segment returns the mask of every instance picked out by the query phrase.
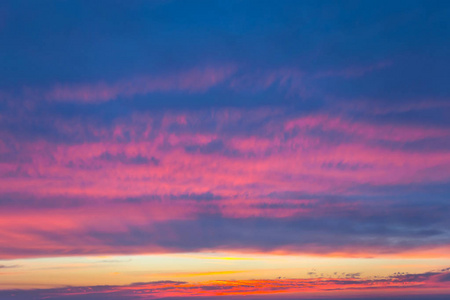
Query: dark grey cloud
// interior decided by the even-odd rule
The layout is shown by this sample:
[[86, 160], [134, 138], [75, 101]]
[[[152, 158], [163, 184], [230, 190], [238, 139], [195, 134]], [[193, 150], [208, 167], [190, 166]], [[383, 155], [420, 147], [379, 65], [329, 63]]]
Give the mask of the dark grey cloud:
[[[57, 232], [29, 229], [24, 232], [55, 245], [71, 245], [71, 250], [59, 253], [57, 249], [52, 255], [84, 254], [88, 253], [97, 254], [95, 245], [112, 254], [127, 254], [145, 252], [157, 246], [173, 252], [187, 252], [214, 249], [245, 250], [257, 249], [261, 251], [272, 251], [280, 249], [308, 253], [331, 253], [337, 251], [353, 252], [388, 253], [395, 253], [428, 247], [446, 246], [450, 241], [450, 236], [447, 231], [449, 220], [442, 220], [421, 226], [407, 220], [396, 219], [394, 211], [390, 216], [378, 216], [363, 218], [359, 217], [328, 215], [320, 217], [296, 217], [280, 219], [264, 218], [252, 218], [240, 219], [226, 218], [219, 215], [202, 215], [193, 220], [176, 220], [161, 222], [153, 222], [148, 225], [129, 225], [119, 232], [108, 230], [85, 229], [79, 232], [67, 230]], [[25, 254], [26, 253], [13, 247], [4, 247], [3, 253]], [[33, 254], [38, 256], [48, 254], [48, 250], [34, 250]]]
[[[188, 207], [193, 210], [188, 219], [178, 219], [159, 221], [149, 218], [146, 223], [133, 224], [132, 219], [123, 219], [121, 230], [117, 231], [113, 228], [99, 230], [81, 222], [76, 229], [54, 230], [21, 227], [20, 232], [48, 242], [56, 247], [49, 249], [26, 249], [22, 246], [4, 245], [0, 250], [3, 256], [13, 255], [24, 256], [71, 255], [100, 254], [96, 248], [114, 254], [129, 254], [147, 252], [155, 247], [161, 247], [170, 252], [185, 252], [216, 249], [272, 251], [282, 249], [296, 252], [317, 253], [328, 253], [338, 251], [352, 252], [391, 253], [444, 246], [450, 244], [450, 221], [448, 217], [450, 207], [447, 198], [437, 199], [424, 204], [425, 198], [413, 199], [400, 197], [394, 201], [388, 196], [379, 195], [366, 199], [353, 196], [349, 198], [326, 195], [304, 195], [293, 192], [282, 194], [272, 195], [236, 209], [242, 209], [243, 214], [247, 209], [260, 211], [260, 217], [250, 216], [243, 218], [235, 218], [223, 214], [221, 207], [229, 201], [239, 201], [239, 197], [225, 197], [219, 194], [209, 192], [200, 194], [151, 195], [136, 197], [111, 198], [67, 197], [40, 197], [16, 194], [2, 195], [0, 203], [1, 210], [13, 213], [40, 212], [64, 214], [69, 213], [75, 208], [85, 211], [103, 211], [108, 208], [108, 213], [103, 214], [103, 220], [116, 219], [120, 211], [130, 209], [152, 210], [154, 205], [168, 204], [175, 206]], [[299, 212], [280, 218], [275, 216], [279, 211], [298, 210]], [[68, 244], [67, 250], [57, 250]]]

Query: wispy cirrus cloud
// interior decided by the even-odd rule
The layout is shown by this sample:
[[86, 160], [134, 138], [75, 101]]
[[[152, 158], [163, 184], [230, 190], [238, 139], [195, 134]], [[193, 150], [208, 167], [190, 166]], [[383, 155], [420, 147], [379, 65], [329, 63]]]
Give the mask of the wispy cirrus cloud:
[[392, 65], [392, 61], [382, 61], [377, 63], [364, 66], [358, 66], [348, 67], [340, 70], [336, 70], [322, 71], [318, 72], [313, 76], [316, 78], [337, 77], [350, 78], [355, 77], [359, 77], [369, 73], [387, 68]]
[[[71, 82], [54, 84], [46, 88], [26, 86], [12, 94], [4, 92], [0, 93], [0, 100], [11, 102], [25, 102], [30, 108], [37, 102], [44, 100], [57, 103], [62, 102], [84, 104], [99, 104], [120, 99], [130, 100], [152, 94], [204, 94], [213, 88], [217, 88], [223, 92], [232, 92], [248, 94], [264, 92], [270, 89], [274, 89], [289, 99], [285, 104], [293, 103], [291, 98], [300, 97], [304, 100], [324, 96], [320, 89], [320, 83], [316, 81], [324, 78], [349, 79], [363, 76], [373, 71], [387, 68], [392, 63], [386, 61], [366, 66], [357, 66], [329, 71], [312, 72], [293, 67], [267, 68], [256, 71], [235, 63], [200, 66], [182, 70], [156, 73], [148, 75], [125, 77], [111, 81], [102, 80], [93, 82], [84, 82], [77, 83]], [[245, 102], [252, 102], [248, 98]], [[270, 100], [270, 104], [276, 104]], [[222, 104], [227, 105], [226, 101]]]
[[159, 92], [203, 92], [221, 83], [228, 78], [235, 72], [236, 68], [232, 66], [214, 67], [197, 68], [183, 72], [162, 76], [145, 76], [127, 80], [123, 80], [110, 84], [106, 83], [102, 83], [78, 85], [57, 85], [49, 91], [45, 93], [44, 97], [48, 100], [61, 101], [100, 102], [112, 100], [122, 97], [128, 98], [145, 94]]

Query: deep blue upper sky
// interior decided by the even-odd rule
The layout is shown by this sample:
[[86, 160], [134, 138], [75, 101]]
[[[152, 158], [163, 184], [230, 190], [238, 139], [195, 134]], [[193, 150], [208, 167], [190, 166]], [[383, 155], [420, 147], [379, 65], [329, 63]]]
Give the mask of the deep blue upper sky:
[[[120, 96], [114, 101], [87, 106], [83, 103], [53, 103], [38, 95], [33, 111], [21, 112], [37, 122], [62, 117], [77, 117], [86, 118], [93, 115], [107, 122], [137, 110], [172, 109], [189, 109], [225, 107], [289, 106], [292, 112], [299, 112], [334, 109], [337, 104], [347, 106], [344, 112], [355, 118], [385, 122], [411, 122], [449, 127], [448, 113], [450, 56], [450, 3], [445, 1], [27, 1], [3, 1], [0, 5], [0, 89], [2, 97], [0, 110], [11, 116], [19, 114], [17, 106], [30, 94], [41, 94], [57, 85], [85, 85], [101, 83], [112, 84], [142, 76], [165, 76], [197, 68], [232, 66], [235, 71], [232, 75], [242, 84], [230, 89], [230, 80], [199, 94], [173, 92], [138, 94], [131, 97]], [[355, 113], [347, 108], [362, 101], [390, 111], [383, 114]], [[425, 111], [398, 108], [410, 105], [423, 107], [423, 102], [433, 102]], [[261, 86], [261, 82], [274, 73], [276, 78], [270, 86]], [[15, 120], [4, 125], [19, 134]], [[290, 70], [288, 83], [282, 84], [283, 71]]]
[[405, 98], [436, 97], [448, 97], [450, 36], [449, 3], [444, 1], [176, 1], [2, 1], [0, 8], [0, 88], [13, 91], [24, 87], [47, 86], [56, 83], [89, 82], [102, 80], [111, 81], [141, 74], [158, 74], [202, 65], [237, 64], [243, 70], [264, 70], [280, 68], [297, 68], [305, 72], [339, 70], [351, 67], [367, 67], [382, 62], [392, 63], [390, 71], [374, 73], [370, 77], [344, 84], [335, 80], [320, 80], [314, 83], [325, 91], [344, 96], [369, 96], [404, 102]]

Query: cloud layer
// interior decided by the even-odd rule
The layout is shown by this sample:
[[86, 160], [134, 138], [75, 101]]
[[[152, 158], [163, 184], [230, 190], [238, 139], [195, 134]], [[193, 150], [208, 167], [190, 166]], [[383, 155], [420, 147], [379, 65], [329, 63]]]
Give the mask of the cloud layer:
[[[450, 91], [448, 83], [450, 66], [450, 3], [435, 1], [358, 2], [312, 1], [226, 1], [101, 1], [84, 2], [68, 0], [42, 4], [31, 1], [3, 1], [0, 5], [0, 232], [0, 259], [122, 254], [138, 254], [216, 251], [249, 253], [298, 254], [340, 257], [450, 258]], [[391, 278], [325, 278], [207, 282], [159, 282], [120, 286], [86, 287], [40, 291], [17, 291], [17, 297], [56, 297], [78, 294], [95, 299], [105, 294], [112, 297], [131, 297], [131, 293], [157, 297], [235, 295], [259, 293], [371, 289], [441, 289], [448, 284], [448, 271], [411, 275], [398, 275]], [[0, 262], [2, 273], [21, 264]]]
[[[444, 148], [432, 146], [450, 137], [448, 128], [399, 124], [380, 124], [321, 113], [294, 116], [284, 111], [222, 109], [190, 112], [140, 113], [98, 127], [94, 123], [60, 119], [54, 122], [52, 137], [23, 140], [20, 136], [8, 135], [2, 144], [2, 234], [6, 243], [1, 247], [3, 257], [53, 254], [114, 253], [144, 253], [156, 251], [194, 251], [217, 248], [268, 251], [297, 251], [309, 253], [339, 252], [360, 255], [446, 248], [449, 241], [447, 188], [445, 183], [450, 179], [450, 153]], [[24, 235], [34, 243], [22, 243]]]
[[134, 283], [126, 286], [95, 286], [32, 290], [25, 291], [21, 290], [10, 290], [0, 291], [0, 295], [4, 299], [100, 299], [106, 298], [111, 299], [156, 299], [200, 297], [210, 299], [220, 296], [234, 297], [241, 296], [251, 297], [253, 295], [265, 296], [264, 299], [273, 297], [287, 299], [307, 299], [317, 296], [335, 296], [350, 291], [358, 291], [360, 295], [367, 297], [375, 294], [384, 297], [392, 291], [397, 291], [402, 295], [421, 290], [418, 294], [425, 294], [424, 298], [433, 299], [440, 294], [448, 292], [450, 279], [448, 269], [418, 274], [397, 274], [384, 278], [361, 278], [359, 274], [349, 274], [332, 278], [323, 277], [306, 279], [245, 280], [229, 280], [192, 283], [177, 281], [165, 281]]

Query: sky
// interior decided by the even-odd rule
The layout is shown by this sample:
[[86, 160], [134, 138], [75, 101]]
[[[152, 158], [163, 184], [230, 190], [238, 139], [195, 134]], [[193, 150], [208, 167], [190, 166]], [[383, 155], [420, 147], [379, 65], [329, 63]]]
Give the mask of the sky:
[[4, 0], [0, 2], [0, 299], [52, 299], [56, 300], [219, 299], [385, 299], [442, 300], [450, 296], [450, 1], [325, 1], [251, 0], [205, 1]]

